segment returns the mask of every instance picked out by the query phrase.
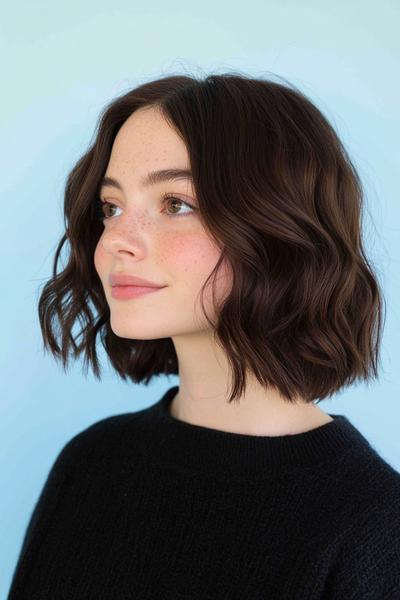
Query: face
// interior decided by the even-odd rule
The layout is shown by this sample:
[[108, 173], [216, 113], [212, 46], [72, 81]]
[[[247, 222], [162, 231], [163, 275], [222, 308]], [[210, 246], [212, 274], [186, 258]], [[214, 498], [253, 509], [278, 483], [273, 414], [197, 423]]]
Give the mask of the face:
[[[210, 329], [209, 324], [202, 313], [199, 292], [219, 259], [221, 251], [206, 231], [199, 218], [197, 202], [191, 180], [183, 180], [143, 185], [142, 179], [148, 172], [166, 169], [190, 169], [189, 159], [185, 144], [155, 108], [146, 107], [135, 111], [122, 126], [115, 138], [105, 176], [118, 180], [123, 190], [110, 186], [103, 186], [100, 197], [111, 204], [102, 205], [104, 230], [95, 249], [94, 264], [102, 283], [110, 311], [110, 325], [116, 336], [134, 339], [154, 339], [187, 335]], [[155, 292], [128, 299], [113, 298], [109, 277], [111, 273], [135, 275], [144, 278], [164, 287]], [[216, 278], [216, 300], [226, 296], [231, 286], [230, 270], [224, 262]], [[212, 306], [211, 279], [204, 294], [204, 306], [211, 319], [216, 318]], [[163, 201], [165, 193], [174, 197]]]

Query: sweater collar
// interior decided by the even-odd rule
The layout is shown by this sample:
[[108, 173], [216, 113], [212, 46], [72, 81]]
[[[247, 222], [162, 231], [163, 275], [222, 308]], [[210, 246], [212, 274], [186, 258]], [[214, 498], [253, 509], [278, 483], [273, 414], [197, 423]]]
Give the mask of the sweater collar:
[[174, 386], [165, 392], [161, 399], [146, 412], [152, 418], [153, 438], [155, 442], [152, 448], [153, 459], [164, 465], [174, 465], [187, 470], [233, 478], [269, 477], [272, 473], [279, 474], [286, 470], [298, 469], [336, 462], [351, 450], [371, 451], [370, 444], [357, 428], [344, 415], [327, 413], [333, 420], [306, 432], [280, 436], [260, 436], [234, 433], [192, 424], [173, 417], [169, 411], [170, 404], [179, 390], [179, 386]]

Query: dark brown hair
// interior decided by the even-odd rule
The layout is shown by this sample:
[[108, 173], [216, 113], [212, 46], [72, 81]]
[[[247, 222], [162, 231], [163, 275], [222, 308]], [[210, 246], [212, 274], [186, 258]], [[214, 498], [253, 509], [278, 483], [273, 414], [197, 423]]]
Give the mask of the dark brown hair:
[[[225, 349], [233, 377], [229, 401], [236, 401], [246, 389], [246, 370], [251, 370], [263, 386], [276, 388], [287, 402], [294, 402], [298, 395], [307, 402], [318, 402], [357, 379], [376, 378], [382, 326], [382, 300], [379, 285], [364, 252], [361, 235], [361, 217], [364, 195], [360, 178], [336, 132], [317, 107], [292, 85], [252, 78], [239, 73], [209, 75], [200, 80], [186, 75], [169, 76], [145, 83], [112, 101], [102, 112], [94, 141], [68, 175], [64, 197], [65, 233], [57, 246], [51, 279], [43, 287], [38, 308], [44, 346], [67, 367], [70, 351], [75, 359], [83, 352], [85, 368], [90, 364], [96, 377], [100, 380], [100, 366], [95, 347], [98, 333], [112, 366], [124, 380], [148, 384], [153, 376], [179, 374], [177, 357], [171, 337], [146, 341], [117, 337], [110, 328], [109, 307], [92, 257], [104, 226], [96, 215], [95, 203], [116, 134], [128, 117], [141, 106], [157, 106], [187, 147], [201, 219], [223, 252], [208, 281], [225, 258], [232, 267], [233, 288], [218, 308], [216, 324], [206, 317], [214, 329], [215, 341]], [[71, 244], [65, 268], [57, 275], [57, 266], [64, 242]], [[55, 330], [55, 317], [59, 318], [59, 331]], [[73, 333], [75, 323], [80, 328]]]

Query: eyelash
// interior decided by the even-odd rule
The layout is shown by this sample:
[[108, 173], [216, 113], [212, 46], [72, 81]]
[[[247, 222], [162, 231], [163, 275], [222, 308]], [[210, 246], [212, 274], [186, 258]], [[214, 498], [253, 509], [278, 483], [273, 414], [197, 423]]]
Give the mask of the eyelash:
[[[96, 200], [96, 211], [98, 220], [103, 222], [109, 219], [115, 215], [109, 216], [105, 216], [103, 210], [103, 206], [113, 206], [117, 208], [119, 207], [114, 204], [104, 200], [99, 197]], [[167, 201], [173, 199], [193, 210], [193, 212], [198, 209], [187, 202], [171, 194], [164, 194], [162, 197], [162, 205], [167, 204]], [[183, 214], [178, 214], [166, 215], [169, 217], [178, 217], [187, 216], [189, 213], [181, 213]]]

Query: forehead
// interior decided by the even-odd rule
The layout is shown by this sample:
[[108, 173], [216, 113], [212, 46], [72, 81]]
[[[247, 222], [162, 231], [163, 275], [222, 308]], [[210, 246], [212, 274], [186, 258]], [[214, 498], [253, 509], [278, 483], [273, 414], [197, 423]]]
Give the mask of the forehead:
[[118, 132], [114, 141], [110, 158], [110, 163], [117, 161], [127, 166], [139, 168], [144, 171], [166, 168], [172, 164], [177, 164], [189, 167], [189, 161], [186, 147], [182, 139], [166, 120], [159, 110], [153, 107], [145, 107], [136, 111], [127, 119]]
[[125, 192], [132, 189], [137, 189], [168, 182], [184, 183], [187, 193], [193, 193], [193, 183], [188, 154], [184, 143], [181, 138], [169, 124], [159, 110], [147, 107], [134, 112], [121, 127], [114, 141], [109, 161], [104, 178], [101, 183], [101, 187], [110, 186]]

